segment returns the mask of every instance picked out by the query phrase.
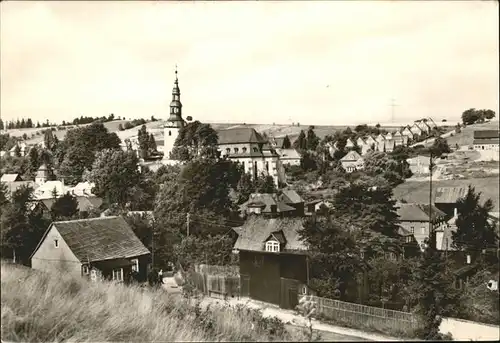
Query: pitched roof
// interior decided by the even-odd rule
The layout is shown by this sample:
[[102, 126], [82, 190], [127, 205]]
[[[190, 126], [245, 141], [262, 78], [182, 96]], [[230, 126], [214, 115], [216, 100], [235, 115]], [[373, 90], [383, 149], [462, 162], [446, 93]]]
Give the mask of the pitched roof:
[[32, 187], [35, 191], [38, 187], [38, 184], [37, 184], [32, 181], [16, 181], [12, 182], [5, 182], [6, 185], [9, 193], [13, 193], [14, 192], [20, 188], [24, 186]]
[[243, 210], [247, 207], [252, 206], [260, 206], [264, 207], [262, 211], [266, 213], [272, 213], [271, 206], [276, 205], [277, 207], [277, 212], [286, 212], [295, 211], [295, 208], [288, 205], [284, 202], [278, 198], [276, 194], [260, 193], [254, 193], [250, 195], [249, 200], [240, 206], [240, 209]]
[[[429, 222], [429, 214], [430, 206], [426, 204], [408, 203], [398, 203], [397, 213], [401, 222], [406, 221]], [[433, 220], [443, 218], [447, 215], [432, 204], [432, 216]]]
[[279, 148], [282, 148], [283, 146], [284, 141], [285, 137], [276, 137], [278, 138], [274, 138], [276, 146]]
[[51, 228], [55, 227], [66, 243], [77, 258], [81, 261], [100, 261], [121, 258], [127, 258], [149, 254], [150, 252], [137, 237], [125, 220], [121, 217], [111, 217], [97, 218], [67, 221], [53, 222], [49, 227], [44, 236], [35, 250], [32, 255], [33, 256]]
[[242, 226], [233, 230], [239, 235], [233, 249], [255, 251], [264, 251], [265, 247], [265, 241], [271, 234], [281, 232], [286, 242], [284, 247], [284, 251], [306, 250], [306, 245], [301, 240], [298, 233], [303, 227], [301, 218], [272, 219], [266, 219], [259, 217], [250, 219]]
[[486, 144], [499, 144], [500, 139], [498, 138], [483, 138], [479, 139], [474, 139], [473, 141], [473, 145]]
[[350, 150], [341, 160], [342, 161], [358, 161], [361, 157], [361, 155], [355, 151], [354, 150]]
[[20, 178], [19, 174], [3, 174], [0, 179], [0, 182], [12, 182], [19, 181], [18, 178]]
[[465, 197], [467, 195], [468, 189], [464, 187], [440, 187], [436, 189], [434, 201], [436, 203], [450, 204], [455, 203], [461, 198]]
[[294, 190], [290, 189], [285, 189], [283, 190], [282, 191], [282, 195], [285, 196], [281, 199], [287, 203], [297, 204], [298, 203], [303, 203], [304, 201], [300, 195]]
[[[76, 198], [78, 205], [78, 210], [81, 212], [88, 212], [90, 209], [95, 208], [99, 208], [102, 204], [103, 202], [101, 198], [97, 197], [76, 196], [75, 198]], [[52, 198], [47, 198], [49, 199], [45, 199], [39, 200], [50, 210], [56, 199]]]
[[496, 138], [498, 139], [500, 137], [499, 132], [499, 130], [475, 130], [474, 133], [474, 139], [489, 139]]
[[34, 193], [34, 198], [37, 199], [43, 199], [52, 198], [53, 196], [53, 192], [54, 188], [56, 189], [58, 196], [62, 195], [66, 193], [68, 189], [64, 184], [63, 182], [59, 181], [47, 181], [41, 185], [36, 190]]
[[278, 149], [278, 154], [280, 155], [280, 159], [284, 160], [289, 159], [300, 159], [301, 157], [298, 151], [294, 149]]
[[261, 135], [253, 128], [233, 128], [221, 130], [217, 131], [218, 135], [218, 145], [225, 144], [248, 143], [264, 143], [265, 141]]

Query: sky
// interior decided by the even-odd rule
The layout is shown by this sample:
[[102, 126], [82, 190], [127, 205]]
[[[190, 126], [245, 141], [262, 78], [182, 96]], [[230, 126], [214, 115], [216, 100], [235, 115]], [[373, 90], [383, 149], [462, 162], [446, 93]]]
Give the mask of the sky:
[[498, 5], [496, 1], [396, 1], [184, 2], [79, 2], [2, 1], [0, 5], [1, 70], [0, 101], [2, 120], [30, 117], [34, 120], [67, 121], [81, 115], [96, 117], [111, 114], [127, 118], [168, 118], [175, 67], [177, 63], [184, 117], [190, 116], [203, 122], [292, 123], [328, 125], [391, 122], [393, 109], [395, 123], [431, 116], [436, 121], [458, 121], [462, 112], [469, 108], [489, 108], [499, 113], [499, 60]]

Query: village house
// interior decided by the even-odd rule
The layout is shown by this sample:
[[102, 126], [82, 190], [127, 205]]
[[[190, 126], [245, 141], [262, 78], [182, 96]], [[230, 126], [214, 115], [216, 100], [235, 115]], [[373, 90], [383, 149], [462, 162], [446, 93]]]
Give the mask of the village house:
[[446, 221], [457, 217], [457, 203], [460, 199], [466, 197], [468, 192], [468, 188], [464, 187], [437, 187], [434, 196], [434, 205], [446, 214]]
[[429, 175], [430, 159], [428, 156], [419, 155], [417, 156], [412, 158], [408, 158], [407, 161], [409, 165], [411, 172], [412, 170], [413, 175]]
[[29, 148], [26, 143], [22, 142], [23, 143], [18, 143], [9, 150], [9, 153], [11, 157], [17, 156], [16, 155], [16, 148], [19, 147], [20, 155], [21, 156], [25, 156], [28, 154], [29, 150]]
[[307, 215], [319, 214], [326, 210], [334, 208], [333, 207], [333, 203], [330, 201], [322, 199], [317, 199], [306, 202], [305, 207], [306, 208], [305, 213]]
[[349, 138], [347, 138], [345, 148], [346, 150], [353, 149], [355, 146], [354, 142]]
[[395, 141], [392, 134], [390, 132], [386, 134], [385, 139], [385, 151], [387, 152], [391, 152], [394, 150], [395, 146]]
[[360, 154], [353, 150], [347, 153], [340, 161], [342, 166], [346, 172], [351, 173], [357, 170], [363, 169], [363, 165], [364, 163], [362, 158]]
[[429, 134], [431, 130], [431, 127], [427, 124], [427, 120], [424, 119], [422, 120], [415, 121], [415, 125], [416, 125], [422, 130], [420, 131], [427, 133], [425, 134]]
[[399, 146], [406, 146], [406, 144], [404, 141], [404, 137], [406, 137], [407, 136], [403, 136], [399, 130], [396, 130], [392, 135], [394, 142], [394, 147]]
[[416, 123], [414, 123], [410, 128], [410, 130], [414, 137], [415, 139], [415, 135], [417, 137], [420, 137], [422, 135], [423, 131], [421, 127]]
[[271, 175], [276, 185], [285, 181], [284, 169], [278, 154], [271, 146], [254, 128], [246, 127], [240, 128], [236, 128], [221, 130], [217, 131], [219, 136], [218, 146], [221, 156], [242, 164], [245, 172], [248, 173], [255, 179], [262, 175]]
[[377, 149], [377, 141], [370, 135], [368, 135], [365, 140], [366, 144], [368, 145], [368, 149], [373, 150], [371, 151], [376, 151]]
[[244, 216], [249, 215], [261, 215], [272, 218], [279, 217], [297, 217], [304, 216], [304, 201], [294, 190], [283, 190], [281, 194], [255, 193], [251, 194], [249, 200], [240, 205], [240, 211]]
[[15, 182], [23, 181], [20, 175], [18, 174], [3, 174], [0, 179], [0, 182], [4, 183]]
[[497, 152], [499, 151], [499, 130], [484, 130], [478, 131], [477, 129], [474, 133], [474, 137], [473, 144], [474, 150], [479, 151], [489, 150]]
[[410, 126], [407, 126], [402, 129], [401, 133], [403, 137], [406, 137], [406, 144], [410, 141], [414, 140], [416, 138], [412, 131]]
[[358, 137], [356, 144], [360, 147], [361, 151], [361, 155], [363, 156], [367, 154], [370, 151], [371, 147], [362, 137]]
[[136, 272], [136, 280], [144, 282], [147, 278], [148, 266], [151, 257], [150, 252], [141, 242], [127, 223], [122, 217], [106, 217], [78, 220], [53, 222], [48, 228], [30, 258], [32, 268], [38, 270], [46, 272], [58, 272], [77, 277], [85, 277], [93, 281], [102, 280], [112, 280], [118, 282], [126, 282], [131, 280], [132, 274]]
[[383, 134], [379, 134], [376, 139], [376, 150], [380, 152], [385, 152], [386, 150], [386, 140]]
[[408, 203], [397, 203], [397, 212], [400, 222], [400, 226], [410, 233], [413, 234], [422, 251], [425, 247], [424, 243], [426, 239], [429, 239], [430, 235], [429, 226], [432, 225], [432, 229], [435, 230], [447, 225], [446, 220], [446, 214], [433, 205], [432, 207], [426, 204]]
[[291, 165], [300, 166], [301, 157], [298, 151], [294, 149], [287, 149], [277, 148], [276, 151], [278, 154], [282, 165]]
[[301, 219], [272, 219], [254, 218], [249, 220], [241, 227], [233, 228], [238, 237], [234, 245], [234, 252], [239, 255], [239, 268], [243, 295], [246, 295], [253, 299], [278, 305], [282, 308], [293, 309], [298, 305], [299, 295], [310, 294], [311, 290], [307, 287], [309, 276], [309, 264], [306, 247], [299, 236], [299, 231], [303, 228]]
[[[74, 196], [77, 203], [77, 207], [80, 214], [84, 216], [89, 213], [93, 210], [98, 210], [103, 202], [101, 198], [95, 196], [77, 195]], [[48, 198], [44, 199], [36, 200], [32, 201], [32, 205], [33, 203], [32, 209], [36, 209], [49, 216], [51, 211], [52, 205], [56, 202], [57, 198]]]

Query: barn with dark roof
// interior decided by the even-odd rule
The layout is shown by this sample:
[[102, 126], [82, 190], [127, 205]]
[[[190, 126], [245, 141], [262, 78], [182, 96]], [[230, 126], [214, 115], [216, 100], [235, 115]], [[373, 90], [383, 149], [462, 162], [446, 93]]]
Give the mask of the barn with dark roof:
[[74, 276], [80, 276], [87, 277], [94, 281], [100, 279], [107, 279], [120, 282], [129, 281], [133, 273], [138, 281], [146, 281], [148, 265], [150, 261], [150, 252], [139, 239], [125, 220], [121, 217], [106, 217], [101, 218], [53, 222], [48, 228], [31, 257], [31, 264], [33, 269], [49, 272], [60, 272]]

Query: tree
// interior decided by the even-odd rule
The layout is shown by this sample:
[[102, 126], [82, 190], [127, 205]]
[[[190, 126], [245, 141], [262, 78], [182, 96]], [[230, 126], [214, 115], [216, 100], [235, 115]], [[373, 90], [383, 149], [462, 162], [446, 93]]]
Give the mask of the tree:
[[98, 152], [95, 160], [90, 171], [84, 176], [89, 182], [95, 183], [94, 193], [104, 199], [107, 204], [116, 204], [124, 206], [131, 201], [133, 188], [140, 183], [140, 175], [138, 169], [138, 159], [135, 153], [131, 152], [126, 152], [119, 150], [106, 149], [102, 151]]
[[496, 114], [493, 110], [489, 109], [488, 110], [484, 109], [479, 110], [474, 108], [472, 108], [467, 110], [462, 113], [462, 121], [465, 125], [469, 125], [477, 123], [484, 122], [486, 118], [487, 119], [490, 120], [494, 118]]
[[367, 175], [372, 176], [382, 175], [393, 187], [404, 182], [404, 180], [412, 175], [409, 165], [404, 157], [408, 155], [401, 149], [398, 149], [394, 155], [389, 155], [383, 152], [369, 152], [364, 159], [364, 170]]
[[141, 125], [143, 126], [138, 130], [138, 136], [139, 148], [141, 155], [142, 158], [147, 158], [149, 154], [150, 150], [150, 139], [149, 134], [145, 125]]
[[151, 133], [149, 137], [149, 148], [152, 152], [156, 152], [157, 151], [157, 147], [155, 139], [153, 134]]
[[181, 264], [184, 269], [188, 269], [196, 264], [200, 264], [217, 265], [221, 266], [230, 264], [232, 260], [232, 256], [233, 240], [228, 235], [210, 235], [207, 237], [199, 237], [191, 235], [191, 236], [185, 238], [179, 243], [174, 246], [174, 254], [177, 258], [177, 262]]
[[55, 139], [51, 129], [46, 129], [44, 132], [44, 144], [46, 149], [53, 150], [55, 147]]
[[447, 139], [445, 139], [441, 137], [437, 137], [434, 141], [433, 144], [430, 149], [429, 149], [433, 156], [440, 157], [442, 154], [451, 152], [451, 150], [446, 140]]
[[17, 144], [15, 147], [14, 153], [16, 157], [21, 157], [21, 149], [19, 145]]
[[28, 118], [26, 122], [26, 126], [27, 128], [31, 128], [33, 127], [33, 123], [31, 119], [32, 118]]
[[458, 216], [455, 223], [457, 227], [456, 231], [452, 233], [453, 245], [457, 248], [469, 252], [474, 256], [477, 256], [479, 252], [487, 248], [498, 246], [498, 237], [495, 232], [495, 227], [488, 221], [489, 213], [494, 207], [491, 199], [487, 199], [482, 206], [480, 200], [481, 192], [476, 193], [475, 188], [469, 185], [467, 194], [457, 202], [457, 210]]
[[255, 192], [260, 193], [274, 193], [277, 191], [276, 186], [272, 177], [272, 176], [262, 174], [262, 175], [255, 180]]
[[4, 123], [2, 119], [0, 119], [0, 130], [4, 130]]
[[319, 139], [316, 135], [314, 131], [314, 126], [310, 126], [307, 133], [307, 149], [311, 151], [315, 151], [319, 143]]
[[418, 311], [423, 319], [423, 327], [418, 334], [420, 338], [427, 340], [442, 340], [444, 337], [439, 331], [440, 326], [443, 316], [452, 316], [457, 314], [457, 306], [461, 304], [459, 291], [453, 288], [453, 278], [447, 271], [447, 262], [442, 255], [436, 249], [432, 241], [436, 242], [433, 236], [430, 241], [427, 240], [428, 246], [425, 250], [418, 268], [416, 272], [416, 286], [414, 290], [418, 303]]
[[286, 134], [283, 140], [283, 149], [290, 149], [291, 147], [291, 143], [289, 138]]
[[118, 127], [119, 132], [120, 131], [123, 131], [124, 129], [122, 124], [120, 123]]
[[339, 216], [347, 218], [351, 222], [356, 222], [358, 226], [378, 232], [390, 237], [395, 237], [398, 230], [399, 221], [393, 197], [392, 189], [387, 181], [380, 177], [367, 177], [363, 176], [344, 187], [340, 188], [334, 196], [334, 207]]
[[60, 197], [58, 197], [52, 205], [50, 210], [51, 212], [51, 216], [53, 221], [60, 220], [66, 220], [73, 219], [78, 213], [78, 203], [77, 199], [68, 192]]
[[330, 298], [339, 298], [342, 300], [352, 300], [353, 295], [349, 293], [348, 289], [357, 289], [348, 286], [355, 280], [357, 274], [361, 271], [362, 265], [359, 250], [356, 246], [357, 238], [356, 232], [350, 230], [351, 225], [342, 218], [331, 215], [324, 217], [315, 217], [305, 220], [303, 230], [299, 231], [299, 235], [309, 248], [311, 261], [310, 280], [311, 286], [317, 290], [320, 296]]
[[32, 174], [36, 173], [38, 169], [39, 169], [41, 164], [41, 160], [39, 150], [37, 146], [34, 146], [30, 149], [29, 154], [29, 172]]
[[115, 133], [109, 133], [102, 123], [93, 123], [85, 127], [81, 127], [68, 131], [60, 149], [56, 152], [57, 158], [60, 163], [59, 172], [67, 178], [65, 179], [70, 185], [81, 181], [84, 170], [90, 170], [98, 152], [105, 149], [120, 149], [120, 140]]
[[293, 145], [295, 149], [303, 151], [307, 149], [307, 141], [306, 136], [303, 130], [302, 129], [298, 137], [294, 142]]
[[174, 147], [171, 158], [177, 160], [184, 161], [188, 161], [196, 157], [209, 158], [216, 158], [218, 154], [217, 148], [218, 140], [218, 133], [208, 124], [204, 124], [198, 121], [194, 121], [181, 128], [174, 144]]

